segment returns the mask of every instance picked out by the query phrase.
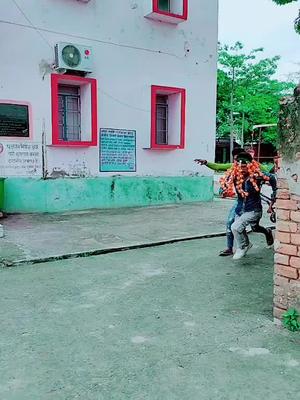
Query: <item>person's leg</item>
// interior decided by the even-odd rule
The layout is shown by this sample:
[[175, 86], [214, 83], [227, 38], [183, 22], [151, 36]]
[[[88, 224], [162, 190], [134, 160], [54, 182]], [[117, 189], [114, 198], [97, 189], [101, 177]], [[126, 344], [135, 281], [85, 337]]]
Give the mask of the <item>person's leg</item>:
[[232, 231], [237, 245], [237, 249], [233, 259], [239, 259], [243, 257], [246, 253], [250, 247], [249, 239], [245, 228], [249, 225], [253, 225], [257, 224], [261, 217], [261, 212], [252, 211], [254, 212], [248, 212], [244, 213], [240, 216], [238, 216], [232, 226]]
[[234, 242], [234, 237], [231, 229], [233, 222], [234, 224], [236, 212], [235, 214], [236, 207], [236, 203], [231, 209], [229, 213], [226, 228], [227, 244], [227, 248], [231, 249], [232, 251]]
[[246, 228], [249, 223], [247, 220], [247, 214], [249, 213], [245, 213], [240, 216], [237, 216], [231, 228], [234, 236], [234, 239], [236, 243], [236, 248], [238, 249], [242, 249], [246, 248], [249, 243], [249, 240], [247, 235]]
[[233, 207], [230, 210], [227, 221], [226, 226], [226, 234], [227, 244], [227, 248], [220, 252], [219, 256], [229, 256], [233, 254], [233, 250], [234, 238], [231, 228], [232, 225], [235, 219], [235, 216], [236, 202]]
[[267, 243], [268, 246], [272, 246], [274, 244], [274, 240], [273, 236], [272, 231], [270, 228], [266, 228], [260, 225], [258, 220], [257, 224], [252, 225], [251, 228], [254, 233], [261, 233], [265, 235]]

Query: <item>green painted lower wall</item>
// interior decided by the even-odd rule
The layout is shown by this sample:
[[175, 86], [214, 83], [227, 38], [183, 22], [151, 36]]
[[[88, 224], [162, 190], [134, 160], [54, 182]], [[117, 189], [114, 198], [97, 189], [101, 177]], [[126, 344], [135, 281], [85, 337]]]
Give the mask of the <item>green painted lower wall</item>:
[[4, 191], [4, 211], [12, 213], [17, 212], [58, 212], [99, 208], [131, 207], [167, 204], [184, 202], [207, 201], [213, 199], [213, 182], [212, 177], [203, 177], [193, 176], [191, 177], [132, 177], [84, 178], [70, 179], [66, 178], [45, 180], [24, 178], [9, 178], [5, 180]]
[[2, 210], [4, 205], [4, 182], [5, 182], [3, 178], [0, 178], [0, 210]]

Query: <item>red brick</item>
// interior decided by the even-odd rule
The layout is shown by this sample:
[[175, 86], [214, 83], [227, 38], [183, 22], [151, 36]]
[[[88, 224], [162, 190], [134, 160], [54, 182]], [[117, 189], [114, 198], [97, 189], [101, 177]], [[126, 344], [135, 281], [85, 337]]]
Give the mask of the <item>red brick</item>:
[[[293, 234], [289, 235], [291, 236], [290, 241], [292, 244], [300, 246], [300, 235], [299, 233], [297, 234]], [[284, 241], [283, 243], [285, 243]]]
[[287, 255], [296, 256], [297, 254], [297, 246], [289, 244], [282, 244], [280, 242], [276, 249], [277, 252], [283, 254]]
[[274, 285], [274, 295], [281, 296], [283, 296], [285, 294], [286, 290], [286, 288], [281, 286], [276, 285], [275, 287]]
[[279, 275], [289, 278], [293, 279], [297, 279], [298, 277], [298, 271], [296, 268], [283, 265], [276, 264], [275, 267], [275, 272]]
[[277, 183], [278, 188], [281, 189], [289, 189], [288, 183], [287, 180], [288, 179], [278, 178]]
[[300, 196], [299, 195], [291, 194], [291, 199], [297, 201], [299, 204], [300, 202]]
[[283, 199], [287, 200], [290, 199], [290, 192], [288, 190], [284, 189], [280, 189], [279, 191], [278, 189], [277, 195], [277, 199]]
[[[290, 233], [282, 232], [277, 231], [275, 235], [276, 240], [277, 240], [281, 243], [287, 243], [287, 244], [291, 243], [291, 235]], [[300, 244], [300, 233], [299, 235], [299, 242]], [[292, 243], [297, 245], [298, 245], [298, 243]], [[295, 235], [297, 236], [296, 233]]]
[[[288, 300], [286, 296], [282, 293], [281, 293], [276, 294], [275, 292], [274, 296], [273, 301], [275, 307], [277, 307], [284, 308], [288, 306]], [[278, 286], [277, 288], [279, 288]]]
[[277, 223], [277, 227], [278, 231], [285, 232], [298, 233], [298, 224], [294, 222], [288, 221], [278, 221]]
[[[292, 266], [292, 267], [300, 269], [300, 257], [291, 257], [290, 262], [290, 266]], [[293, 278], [296, 279], [298, 278]]]
[[290, 219], [290, 211], [288, 210], [278, 209], [276, 212], [278, 220], [280, 220], [289, 221]]
[[299, 284], [300, 279], [300, 275], [299, 275], [300, 273], [298, 269], [298, 277], [299, 278], [295, 279], [290, 278], [289, 280], [289, 284], [291, 285], [295, 284]]
[[274, 285], [277, 286], [284, 287], [288, 285], [290, 281], [288, 278], [280, 276], [280, 275], [275, 274], [274, 277]]
[[277, 307], [274, 307], [273, 310], [273, 316], [276, 318], [280, 319], [282, 318], [282, 314], [286, 312], [286, 309], [282, 309]]
[[289, 266], [289, 257], [288, 255], [278, 254], [280, 253], [275, 253], [275, 258], [274, 256], [275, 263], [276, 263], [284, 265]]
[[291, 220], [296, 222], [300, 222], [300, 211], [291, 211]]
[[295, 210], [295, 211], [298, 210], [298, 206], [296, 201], [294, 200], [286, 200], [278, 199], [276, 202], [276, 208], [278, 209]]

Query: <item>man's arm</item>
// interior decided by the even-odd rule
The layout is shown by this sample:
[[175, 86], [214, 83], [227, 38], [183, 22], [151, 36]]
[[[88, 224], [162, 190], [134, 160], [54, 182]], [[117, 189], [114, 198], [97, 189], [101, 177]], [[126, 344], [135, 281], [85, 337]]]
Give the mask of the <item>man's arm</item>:
[[205, 165], [206, 166], [210, 169], [217, 172], [222, 172], [226, 171], [232, 167], [232, 163], [227, 163], [221, 164], [223, 163], [218, 163], [208, 162], [207, 160], [197, 159], [196, 158], [195, 162], [201, 165]]
[[272, 208], [275, 202], [276, 202], [277, 188], [277, 180], [275, 175], [270, 173], [265, 173], [265, 175], [269, 177], [269, 181], [268, 181], [272, 189], [271, 200], [271, 204], [270, 204], [268, 212], [272, 212]]
[[207, 162], [206, 166], [211, 169], [217, 172], [224, 172], [231, 168], [232, 167], [232, 163], [217, 163]]
[[272, 174], [274, 169], [274, 165], [270, 168], [269, 166], [261, 164], [260, 167], [261, 171], [267, 175], [268, 175], [268, 173]]
[[270, 179], [270, 181], [269, 181], [272, 188], [272, 194], [271, 196], [272, 200], [272, 204], [274, 204], [276, 200], [277, 190], [277, 180], [275, 175], [273, 174], [268, 174]]

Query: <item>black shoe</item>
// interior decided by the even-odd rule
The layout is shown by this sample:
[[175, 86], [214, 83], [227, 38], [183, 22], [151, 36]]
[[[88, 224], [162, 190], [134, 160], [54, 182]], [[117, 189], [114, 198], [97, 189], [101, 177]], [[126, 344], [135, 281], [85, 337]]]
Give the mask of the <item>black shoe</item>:
[[224, 250], [219, 253], [219, 256], [224, 256], [222, 257], [228, 256], [232, 256], [233, 254], [233, 250], [228, 248]]
[[270, 228], [266, 230], [268, 231], [268, 232], [266, 236], [266, 239], [268, 247], [269, 247], [273, 246], [274, 242], [273, 233], [272, 235], [272, 231]]

